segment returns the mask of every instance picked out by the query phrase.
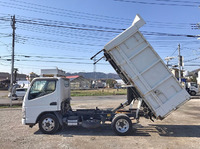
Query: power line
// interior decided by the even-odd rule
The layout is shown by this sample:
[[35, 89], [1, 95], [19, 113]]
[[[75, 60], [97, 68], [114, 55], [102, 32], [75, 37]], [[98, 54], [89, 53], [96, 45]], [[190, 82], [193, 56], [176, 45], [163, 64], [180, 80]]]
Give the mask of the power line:
[[[33, 28], [29, 28], [24, 26], [18, 26], [18, 29], [29, 31], [34, 32], [46, 34], [56, 36], [68, 37], [78, 39], [89, 39], [94, 40], [95, 38], [95, 41], [107, 41], [111, 39], [109, 38], [96, 36], [88, 35], [83, 33], [79, 33], [79, 35], [76, 31], [75, 33], [68, 31], [59, 31], [59, 30], [55, 32], [56, 31], [52, 31], [48, 29]], [[98, 35], [97, 33], [96, 35]]]
[[[92, 31], [106, 32], [117, 33], [121, 33], [122, 30], [125, 30], [123, 29], [118, 29], [120, 28], [116, 29], [115, 27], [115, 30], [119, 30], [120, 31], [116, 31], [101, 29], [95, 29], [74, 27], [68, 27], [60, 25], [50, 24], [45, 23], [47, 22], [40, 22], [28, 20], [18, 20], [19, 23], [23, 23], [36, 25], [40, 25], [50, 27], [66, 28], [73, 29], [81, 30]], [[199, 35], [193, 35], [177, 34], [163, 33], [155, 32], [151, 32], [143, 31], [142, 33], [146, 34], [147, 35], [153, 35], [164, 36], [162, 35], [169, 36], [177, 36], [182, 37], [180, 36], [185, 37], [199, 37]]]
[[12, 8], [28, 11], [34, 12], [37, 13], [42, 13], [44, 14], [57, 16], [64, 17], [68, 17], [72, 18], [81, 19], [92, 21], [95, 21], [107, 23], [123, 24], [127, 24], [127, 23], [123, 21], [123, 17], [122, 19], [114, 19], [114, 20], [110, 18], [110, 19], [107, 17], [101, 18], [94, 16], [83, 16], [84, 12], [81, 14], [75, 14], [67, 12], [65, 12], [61, 11], [61, 12], [50, 9], [47, 9], [47, 6], [45, 6], [39, 5], [43, 7], [41, 7], [39, 8], [38, 6], [32, 7], [37, 4], [30, 3], [30, 5], [24, 5], [15, 3], [11, 3], [5, 2], [0, 1], [1, 5], [2, 6]]
[[119, 17], [114, 17], [102, 15], [94, 14], [83, 12], [78, 11], [70, 10], [59, 8], [52, 7], [48, 6], [41, 5], [28, 2], [21, 1], [17, 0], [14, 0], [14, 2], [24, 3], [24, 4], [33, 6], [45, 8], [45, 9], [47, 8], [53, 10], [61, 11], [62, 13], [65, 12], [69, 13], [73, 13], [81, 15], [84, 15], [82, 14], [89, 16], [98, 17], [105, 18], [109, 20], [112, 19], [116, 19], [114, 20], [120, 21], [125, 20], [123, 21], [128, 21], [130, 20], [125, 18]]
[[32, 37], [20, 35], [17, 36], [24, 38], [25, 39], [37, 40], [42, 41], [53, 42], [67, 44], [83, 45], [92, 46], [104, 46], [102, 45], [98, 45], [87, 43], [81, 43], [71, 42], [59, 40], [46, 39], [37, 37]]
[[20, 23], [30, 24], [37, 25], [52, 27], [65, 28], [79, 30], [93, 31], [104, 32], [119, 33], [120, 33], [120, 31], [116, 31], [112, 30], [114, 31], [110, 30], [96, 29], [89, 28], [75, 27], [66, 26], [60, 25], [49, 24], [40, 22], [33, 22], [21, 20], [16, 20]]
[[[77, 47], [77, 45], [72, 46], [68, 45], [67, 45], [67, 49], [65, 44], [58, 43], [56, 44], [49, 42], [42, 41], [36, 40], [32, 40], [34, 41], [28, 41], [28, 45], [37, 46], [41, 47], [48, 48], [49, 51], [49, 47], [51, 49], [56, 49], [64, 51], [68, 51], [69, 53], [69, 51], [76, 52], [74, 51], [84, 53], [90, 52], [89, 53], [93, 52], [91, 48], [82, 47], [80, 47], [85, 45], [79, 45], [79, 47]], [[18, 41], [18, 43], [23, 44], [25, 43], [22, 41]], [[95, 51], [97, 50], [95, 47]], [[99, 48], [98, 49], [99, 51]]]
[[[149, 22], [147, 26], [148, 27], [152, 27], [161, 28], [166, 27], [171, 28], [182, 29], [186, 29], [185, 27], [181, 27], [180, 25], [184, 26], [182, 25], [186, 26], [185, 24], [187, 23], [175, 23], [167, 22], [163, 22], [155, 21], [157, 22], [147, 21]], [[120, 18], [121, 19], [119, 20], [124, 19], [128, 21], [130, 19]], [[32, 6], [34, 5], [32, 3], [28, 3]], [[48, 6], [45, 6], [39, 5], [45, 8]], [[111, 22], [116, 24], [118, 22], [120, 21], [115, 22]], [[84, 14], [84, 12], [80, 12], [78, 13]], [[95, 16], [97, 15], [94, 14], [90, 14]], [[110, 16], [104, 16], [107, 18]], [[112, 17], [108, 20], [112, 20], [110, 19], [114, 17]], [[151, 24], [152, 22], [153, 24], [153, 25]], [[189, 28], [189, 26], [186, 27]], [[23, 3], [22, 0], [21, 2]], [[20, 2], [19, 0], [18, 2]], [[27, 3], [26, 1], [25, 3]], [[38, 5], [37, 7], [39, 7]], [[27, 11], [29, 11], [28, 9]], [[107, 20], [106, 21], [107, 23]], [[158, 25], [155, 25], [156, 24]]]
[[[102, 26], [90, 25], [77, 23], [67, 22], [59, 21], [49, 20], [37, 18], [33, 18], [27, 17], [17, 16], [18, 19], [19, 17], [19, 21], [23, 21], [20, 23], [27, 23], [31, 25], [31, 23], [34, 24], [45, 25], [53, 27], [57, 27], [58, 24], [61, 27], [68, 28], [72, 27], [74, 29], [78, 29], [82, 30], [87, 29], [85, 30], [99, 29], [104, 32], [107, 32], [105, 31], [109, 30], [108, 32], [120, 33], [120, 32], [124, 30], [125, 29], [119, 28], [108, 27]], [[165, 27], [170, 28], [185, 29], [187, 28], [183, 27], [180, 26], [180, 24], [183, 26], [183, 23], [175, 23], [163, 22], [153, 22], [154, 23], [150, 23], [145, 27], [152, 27], [161, 28]], [[1, 19], [1, 20], [10, 21], [9, 18], [4, 18], [6, 17], [2, 18]], [[187, 29], [188, 28], [190, 28], [188, 23]], [[149, 21], [151, 22], [153, 21]], [[184, 26], [186, 26], [185, 24]]]
[[[93, 62], [89, 63], [90, 62], [86, 63], [88, 62], [71, 62], [67, 61], [69, 62], [65, 61], [60, 61], [50, 60], [52, 61], [48, 60], [32, 60], [28, 59], [30, 60], [20, 59], [21, 60], [17, 59], [16, 58], [16, 62], [27, 61], [27, 62], [32, 61], [37, 62], [35, 63], [40, 62], [38, 63], [42, 62], [47, 63], [45, 62], [52, 63], [64, 63], [73, 64], [84, 65], [82, 64], [86, 65], [85, 64], [93, 65]], [[11, 61], [11, 59], [0, 59], [2, 62], [2, 60], [5, 61]], [[100, 65], [108, 65], [110, 64], [102, 63], [97, 63]]]
[[[85, 43], [83, 44], [76, 42], [69, 42], [71, 41], [66, 42], [62, 40], [46, 39], [46, 36], [45, 38], [37, 37], [33, 37], [20, 35], [17, 37], [21, 40], [27, 40], [27, 39], [35, 42], [36, 41], [42, 42], [40, 41], [48, 42], [52, 42], [52, 43], [56, 42], [62, 44], [72, 44], [79, 45], [96, 46], [102, 46], [105, 44], [99, 45], [94, 44], [88, 43], [90, 44]], [[66, 22], [47, 20], [42, 19], [40, 20], [22, 19], [18, 19], [19, 21], [23, 21], [27, 23], [23, 23], [21, 24], [35, 23], [37, 24], [31, 24], [32, 28], [33, 26], [37, 26], [39, 25], [36, 23], [41, 23], [48, 26], [43, 26], [49, 28], [48, 23], [53, 23], [50, 25], [55, 25], [54, 29], [55, 28], [61, 29], [60, 28], [60, 26], [65, 25], [65, 23], [69, 23], [71, 22]], [[198, 37], [197, 35], [193, 35], [177, 34], [164, 33], [156, 32], [149, 32], [143, 31], [144, 35], [148, 35], [163, 36], [181, 37]], [[104, 28], [100, 30], [104, 32], [110, 31], [106, 29], [112, 29], [100, 26], [93, 26], [81, 24], [75, 24], [71, 23], [70, 25], [81, 26], [85, 29], [88, 29], [83, 27], [90, 27], [95, 29], [96, 30], [90, 30], [90, 31], [94, 32], [98, 32], [95, 28], [95, 27], [100, 28]], [[8, 21], [8, 18], [2, 17], [1, 20]], [[41, 44], [37, 44], [40, 46], [41, 46]], [[114, 29], [118, 30], [115, 28], [111, 28]], [[69, 28], [70, 30], [72, 29], [70, 28]], [[79, 29], [80, 28], [76, 29], [79, 30]], [[119, 27], [118, 29], [120, 30]], [[123, 30], [122, 28], [121, 30]], [[54, 23], [56, 24], [53, 24]]]
[[[92, 38], [93, 39], [95, 38], [99, 40], [109, 40], [111, 39], [107, 37], [115, 37], [113, 36], [117, 34], [115, 33], [106, 32], [108, 31], [103, 32], [83, 30], [74, 30], [62, 28], [51, 27], [45, 26], [41, 26], [26, 24], [18, 24], [17, 27], [21, 30], [25, 30], [33, 32], [49, 34], [56, 36], [71, 37], [69, 38], [73, 37], [80, 38], [78, 39], [85, 37], [84, 39]], [[99, 36], [101, 37], [98, 37]]]
[[185, 62], [189, 62], [200, 59], [200, 57], [198, 57], [184, 61]]
[[187, 3], [192, 4], [190, 3], [197, 4], [198, 4], [199, 6], [200, 2], [194, 1], [184, 1], [180, 0], [182, 1], [174, 0], [155, 0], [158, 1], [169, 2], [182, 3], [180, 4], [185, 3]]
[[20, 18], [18, 19], [23, 21], [30, 22], [35, 22], [42, 23], [53, 24], [58, 25], [56, 24], [63, 25], [71, 26], [82, 27], [94, 28], [103, 29], [118, 30], [118, 31], [121, 30], [122, 30], [122, 29], [111, 27], [106, 27], [102, 26], [92, 25], [77, 23], [60, 21], [50, 20], [38, 18], [34, 18], [26, 17], [22, 16], [24, 17], [19, 16], [18, 18]]
[[166, 33], [156, 32], [152, 32], [142, 31], [142, 33], [144, 33], [146, 35], [153, 35], [164, 36], [168, 36], [181, 37], [186, 37], [193, 38], [200, 37], [200, 35], [192, 35], [182, 34], [178, 34]]
[[156, 2], [152, 2], [140, 1], [126, 0], [113, 0], [116, 1], [121, 2], [134, 3], [148, 5], [154, 5], [169, 6], [177, 6], [192, 7], [199, 7], [197, 5], [193, 4], [194, 5], [190, 4], [184, 4], [170, 3], [165, 3], [166, 1], [164, 3], [162, 2], [158, 3]]
[[[33, 55], [29, 55], [19, 54], [15, 54], [16, 57], [20, 56], [18, 57], [32, 58], [41, 58], [39, 59], [44, 58], [53, 58], [62, 59], [66, 59], [81, 60], [90, 60], [90, 58], [86, 59], [86, 58], [77, 57], [73, 57], [65, 56], [66, 57], [58, 56], [47, 56]], [[2, 55], [4, 56], [0, 56], [3, 57], [9, 57], [12, 55]]]
[[178, 49], [177, 47], [175, 50], [171, 55], [172, 57]]
[[72, 57], [66, 57], [68, 56], [64, 57], [62, 57], [58, 56], [60, 57], [50, 56], [45, 56], [33, 55], [35, 56], [31, 55], [32, 56], [28, 55], [15, 55], [18, 56], [28, 58], [33, 58], [31, 57], [38, 58], [52, 58], [63, 59], [67, 60], [65, 59], [79, 60], [89, 60], [89, 57], [88, 59], [79, 57], [78, 58]]

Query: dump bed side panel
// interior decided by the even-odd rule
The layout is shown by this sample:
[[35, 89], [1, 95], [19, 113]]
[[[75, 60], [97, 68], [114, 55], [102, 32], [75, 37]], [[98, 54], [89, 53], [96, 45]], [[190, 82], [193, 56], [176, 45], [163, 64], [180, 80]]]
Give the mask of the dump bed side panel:
[[128, 82], [137, 88], [143, 99], [155, 115], [157, 117], [163, 118], [173, 110], [180, 106], [183, 103], [189, 99], [189, 95], [185, 89], [181, 87], [181, 86], [177, 80], [166, 66], [160, 57], [146, 40], [139, 30], [138, 30], [145, 22], [137, 16], [137, 21], [134, 21], [134, 24], [111, 41], [104, 47], [105, 51], [111, 58], [117, 66], [128, 81], [126, 83]]

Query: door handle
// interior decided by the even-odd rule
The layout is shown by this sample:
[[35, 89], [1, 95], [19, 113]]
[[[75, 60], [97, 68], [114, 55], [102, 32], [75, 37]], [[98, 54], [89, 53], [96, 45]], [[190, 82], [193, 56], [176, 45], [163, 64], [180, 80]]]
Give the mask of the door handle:
[[51, 102], [50, 105], [57, 105], [57, 102]]

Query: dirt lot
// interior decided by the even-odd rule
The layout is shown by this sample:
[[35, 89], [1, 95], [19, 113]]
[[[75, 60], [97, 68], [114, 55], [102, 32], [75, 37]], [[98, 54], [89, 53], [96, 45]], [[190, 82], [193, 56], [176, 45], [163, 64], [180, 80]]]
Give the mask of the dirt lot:
[[[134, 132], [129, 136], [116, 136], [111, 129], [109, 124], [106, 125], [99, 128], [91, 129], [87, 129], [80, 127], [70, 127], [66, 128], [62, 131], [54, 135], [45, 135], [40, 132], [37, 125], [32, 128], [30, 128], [21, 124], [21, 108], [0, 108], [0, 148], [6, 149], [13, 148], [57, 148], [76, 149], [85, 148], [89, 149], [98, 148], [107, 149], [114, 148], [118, 149], [125, 148], [125, 149], [134, 148], [173, 149], [175, 148], [180, 149], [200, 148], [200, 99], [192, 99], [179, 109], [171, 114], [167, 118], [162, 121], [158, 120], [154, 122], [143, 118], [140, 119], [140, 124], [134, 124]], [[81, 97], [73, 98], [72, 106], [76, 108], [94, 108], [97, 106], [100, 108], [110, 107], [114, 107], [122, 101], [125, 96], [109, 96], [105, 97], [101, 97], [83, 98]]]

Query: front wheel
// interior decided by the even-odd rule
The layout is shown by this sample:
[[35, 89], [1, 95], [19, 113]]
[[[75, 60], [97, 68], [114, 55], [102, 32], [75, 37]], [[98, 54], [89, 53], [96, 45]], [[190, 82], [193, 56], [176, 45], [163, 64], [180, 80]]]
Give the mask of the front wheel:
[[56, 116], [52, 114], [46, 114], [42, 116], [39, 121], [39, 128], [43, 133], [48, 134], [52, 134], [56, 133], [60, 125], [58, 120]]
[[127, 115], [123, 114], [117, 114], [113, 119], [111, 125], [112, 128], [116, 134], [122, 136], [130, 134], [132, 131], [132, 123], [130, 119]]

